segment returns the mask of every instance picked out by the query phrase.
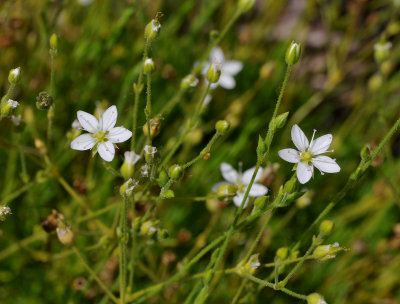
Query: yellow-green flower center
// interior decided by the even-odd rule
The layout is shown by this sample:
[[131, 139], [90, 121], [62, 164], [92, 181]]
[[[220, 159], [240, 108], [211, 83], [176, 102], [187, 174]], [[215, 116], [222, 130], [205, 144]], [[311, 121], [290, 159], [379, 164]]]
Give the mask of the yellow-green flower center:
[[102, 131], [98, 131], [95, 135], [94, 133], [94, 138], [99, 142], [103, 142], [106, 137], [107, 133]]
[[312, 159], [312, 153], [309, 151], [305, 152], [304, 151], [301, 155], [301, 161], [304, 162], [309, 163]]

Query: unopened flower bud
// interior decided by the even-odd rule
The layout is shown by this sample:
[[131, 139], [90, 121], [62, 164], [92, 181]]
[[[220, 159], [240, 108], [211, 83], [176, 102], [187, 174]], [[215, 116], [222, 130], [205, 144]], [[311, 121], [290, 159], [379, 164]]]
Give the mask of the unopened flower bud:
[[0, 209], [0, 221], [4, 221], [8, 215], [12, 214], [11, 211], [11, 209], [7, 206], [1, 206]]
[[[150, 136], [153, 138], [157, 136], [160, 132], [161, 128], [161, 120], [158, 116], [150, 120]], [[148, 127], [147, 122], [143, 127], [143, 131], [146, 136], [148, 135]]]
[[145, 38], [146, 38], [148, 42], [150, 42], [157, 38], [160, 30], [161, 29], [161, 25], [159, 21], [156, 19], [154, 19], [148, 23], [145, 28]]
[[146, 145], [144, 148], [144, 153], [146, 162], [150, 164], [154, 162], [155, 156], [155, 155], [157, 152], [157, 148], [152, 146]]
[[159, 185], [162, 187], [167, 183], [169, 179], [167, 171], [163, 168], [162, 168], [159, 174], [158, 180], [157, 180]]
[[306, 193], [296, 200], [296, 206], [301, 209], [305, 208], [306, 207], [311, 204], [313, 195], [315, 193], [312, 191], [307, 191]]
[[314, 251], [312, 255], [315, 259], [322, 261], [329, 260], [327, 259], [332, 259], [336, 257], [337, 252], [341, 251], [344, 248], [339, 247], [339, 245], [336, 241], [336, 243], [328, 245], [321, 245], [317, 247]]
[[14, 84], [18, 82], [20, 79], [20, 72], [21, 70], [19, 66], [18, 68], [13, 69], [9, 72], [9, 76], [8, 79], [10, 83], [14, 83]]
[[183, 174], [183, 169], [180, 165], [176, 164], [175, 164], [171, 166], [168, 171], [169, 177], [174, 180], [178, 180]]
[[244, 13], [248, 11], [254, 6], [255, 2], [255, 0], [239, 0], [239, 7], [240, 11]]
[[148, 236], [152, 236], [153, 235], [157, 232], [158, 228], [158, 221], [147, 221], [143, 223], [140, 228], [141, 233]]
[[293, 193], [295, 191], [297, 184], [297, 178], [291, 178], [290, 180], [285, 183], [284, 187], [284, 191], [289, 194]]
[[225, 120], [220, 120], [216, 122], [215, 128], [218, 133], [224, 134], [229, 130], [230, 126], [229, 122]]
[[381, 87], [383, 83], [383, 78], [381, 74], [379, 73], [378, 73], [371, 76], [368, 81], [368, 88], [373, 92], [377, 92]]
[[317, 293], [313, 293], [307, 296], [307, 304], [327, 304], [323, 296]]
[[390, 54], [390, 50], [392, 46], [392, 43], [384, 40], [381, 40], [381, 41], [375, 44], [374, 47], [374, 54], [375, 60], [379, 63], [383, 62], [384, 61], [388, 58]]
[[145, 74], [150, 74], [155, 71], [155, 66], [154, 62], [151, 58], [147, 58], [144, 63], [143, 69]]
[[288, 65], [293, 65], [297, 63], [300, 57], [301, 50], [301, 46], [300, 44], [293, 41], [292, 42], [286, 52], [285, 60]]
[[10, 99], [7, 101], [2, 102], [1, 109], [1, 116], [6, 117], [11, 117], [15, 110], [19, 105], [19, 103], [18, 102], [11, 99]]
[[123, 196], [130, 196], [132, 193], [134, 189], [138, 184], [139, 183], [131, 178], [121, 185], [120, 190], [120, 194]]
[[274, 119], [274, 123], [275, 129], [282, 128], [286, 123], [289, 112], [285, 112], [285, 113], [279, 115]]
[[334, 222], [330, 220], [324, 220], [320, 225], [320, 232], [324, 234], [324, 235], [328, 235], [331, 234], [334, 228]]
[[276, 256], [281, 260], [285, 260], [288, 256], [289, 250], [290, 249], [286, 247], [283, 247], [279, 248], [276, 252]]
[[199, 82], [197, 78], [192, 74], [189, 74], [182, 79], [181, 84], [181, 88], [184, 89], [188, 89], [189, 87], [193, 87], [197, 86], [198, 82]]
[[70, 227], [69, 226], [65, 224], [61, 224], [60, 227], [57, 227], [56, 230], [59, 241], [64, 245], [68, 246], [73, 244], [74, 238], [74, 234]]
[[175, 197], [174, 191], [170, 189], [165, 189], [161, 191], [160, 196], [164, 199], [170, 199]]
[[53, 103], [53, 97], [51, 96], [46, 92], [40, 92], [36, 99], [36, 107], [40, 110], [42, 110], [49, 109]]
[[210, 65], [210, 66], [206, 74], [206, 76], [207, 80], [211, 83], [215, 83], [218, 82], [219, 79], [221, 74], [221, 65], [219, 62], [215, 61]]
[[51, 49], [56, 50], [57, 50], [58, 46], [58, 38], [56, 34], [54, 33], [53, 33], [49, 40]]
[[244, 270], [247, 272], [252, 275], [256, 272], [257, 268], [261, 265], [258, 258], [259, 256], [259, 254], [253, 254], [249, 259], [249, 260], [244, 266]]
[[121, 167], [120, 169], [121, 175], [125, 178], [123, 179], [128, 180], [133, 175], [134, 171], [134, 166], [136, 162], [140, 159], [140, 156], [138, 155], [133, 151], [128, 151], [124, 153], [124, 162]]
[[261, 210], [265, 208], [268, 198], [268, 196], [260, 196], [255, 199], [254, 204], [255, 208]]
[[220, 185], [217, 190], [217, 197], [221, 199], [223, 199], [235, 196], [236, 194], [238, 189], [236, 185], [232, 185], [224, 184], [225, 185]]

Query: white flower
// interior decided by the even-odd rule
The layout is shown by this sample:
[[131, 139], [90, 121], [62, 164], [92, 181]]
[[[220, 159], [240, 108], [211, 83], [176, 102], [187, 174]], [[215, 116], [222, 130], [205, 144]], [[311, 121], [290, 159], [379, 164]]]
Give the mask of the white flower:
[[133, 151], [126, 151], [124, 154], [125, 161], [130, 165], [134, 165], [141, 157], [138, 155]]
[[[238, 173], [232, 166], [226, 163], [221, 163], [220, 168], [221, 172], [226, 182], [221, 182], [216, 184], [211, 188], [215, 193], [220, 185], [232, 184], [238, 187], [237, 195], [232, 198], [236, 206], [240, 207], [243, 199], [244, 199], [245, 193], [250, 182], [253, 174], [255, 170], [255, 166], [247, 170], [242, 174], [240, 169]], [[257, 183], [253, 183], [248, 196], [254, 197], [263, 196], [268, 192], [268, 188], [262, 185]], [[259, 180], [262, 174], [262, 170], [258, 170], [255, 181]], [[247, 198], [244, 207], [248, 205], [249, 198]]]
[[131, 196], [130, 195], [135, 187], [139, 184], [138, 183], [137, 181], [132, 179], [131, 177], [126, 183], [126, 188], [125, 193], [127, 196]]
[[283, 149], [278, 152], [280, 157], [286, 161], [293, 163], [297, 163], [297, 167], [296, 171], [297, 177], [300, 183], [303, 184], [307, 183], [313, 175], [313, 171], [314, 165], [322, 174], [327, 173], [336, 173], [340, 171], [340, 168], [334, 159], [324, 155], [319, 155], [328, 152], [333, 152], [333, 150], [327, 151], [332, 141], [332, 135], [330, 134], [324, 135], [314, 140], [315, 130], [310, 143], [302, 130], [296, 125], [292, 126], [291, 134], [292, 140], [298, 150], [292, 149]]
[[144, 150], [146, 154], [149, 154], [154, 158], [155, 153], [157, 152], [157, 148], [149, 145], [145, 145]]
[[8, 100], [8, 105], [12, 108], [17, 108], [19, 104], [18, 102], [11, 99]]
[[95, 147], [100, 155], [105, 161], [109, 162], [113, 160], [115, 153], [114, 144], [123, 142], [127, 140], [132, 136], [132, 132], [123, 127], [114, 127], [117, 120], [117, 109], [115, 105], [109, 107], [98, 120], [92, 115], [83, 111], [77, 111], [77, 117], [83, 129], [90, 132], [79, 136], [71, 142], [71, 148], [75, 150], [87, 150]]
[[11, 211], [11, 209], [7, 206], [3, 206], [1, 207], [0, 208], [0, 220], [5, 220], [6, 215], [12, 214]]
[[141, 173], [142, 176], [145, 177], [149, 176], [149, 166], [147, 164], [143, 164], [145, 165], [142, 165], [140, 169]]
[[206, 75], [209, 68], [212, 62], [218, 62], [221, 68], [221, 74], [219, 79], [217, 83], [212, 83], [210, 88], [215, 89], [219, 85], [226, 89], [233, 89], [236, 85], [234, 77], [237, 74], [242, 70], [243, 64], [239, 61], [234, 60], [230, 61], [226, 61], [224, 55], [220, 47], [216, 47], [211, 50], [210, 55], [210, 62], [207, 62], [203, 71], [203, 74]]

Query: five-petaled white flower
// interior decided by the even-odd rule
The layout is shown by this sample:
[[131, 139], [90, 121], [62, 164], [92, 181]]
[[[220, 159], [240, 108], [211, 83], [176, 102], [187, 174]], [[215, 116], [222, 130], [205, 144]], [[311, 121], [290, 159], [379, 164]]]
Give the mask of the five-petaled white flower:
[[324, 155], [319, 155], [328, 152], [333, 152], [333, 150], [327, 151], [332, 141], [332, 135], [330, 134], [324, 135], [314, 140], [315, 129], [310, 143], [302, 130], [296, 125], [292, 126], [291, 134], [292, 140], [298, 150], [292, 149], [283, 149], [278, 152], [280, 157], [286, 161], [297, 164], [296, 174], [298, 179], [301, 184], [307, 183], [313, 175], [313, 171], [314, 165], [322, 174], [327, 173], [336, 173], [340, 171], [340, 168], [334, 159]]
[[219, 85], [226, 89], [232, 89], [236, 86], [236, 82], [233, 76], [239, 73], [243, 69], [243, 64], [239, 61], [234, 60], [226, 61], [223, 52], [220, 47], [216, 47], [211, 50], [210, 55], [210, 62], [205, 63], [205, 67], [203, 70], [203, 74], [206, 75], [209, 68], [212, 62], [217, 62], [220, 66], [221, 70], [221, 74], [219, 79], [217, 83], [212, 83], [210, 87], [212, 89], [216, 88]]
[[[239, 208], [241, 204], [248, 186], [255, 171], [255, 166], [247, 170], [242, 174], [240, 169], [238, 173], [230, 164], [225, 163], [221, 163], [220, 168], [222, 175], [226, 182], [222, 182], [215, 184], [212, 188], [213, 192], [217, 192], [218, 187], [222, 185], [232, 184], [238, 186], [237, 194], [233, 197], [233, 201]], [[265, 195], [268, 192], [268, 188], [262, 185], [257, 183], [253, 183], [249, 193], [249, 197], [256, 197]], [[255, 182], [259, 180], [262, 174], [262, 170], [259, 169], [255, 178]], [[247, 198], [244, 207], [248, 205], [249, 198]], [[238, 165], [241, 167], [241, 164]]]
[[118, 114], [116, 106], [114, 105], [109, 107], [98, 120], [92, 115], [83, 111], [77, 111], [77, 118], [83, 129], [90, 132], [79, 136], [71, 142], [71, 148], [75, 150], [86, 150], [95, 148], [99, 154], [105, 161], [109, 162], [113, 160], [115, 153], [114, 144], [123, 142], [127, 140], [132, 136], [132, 132], [123, 127], [114, 127], [116, 123]]

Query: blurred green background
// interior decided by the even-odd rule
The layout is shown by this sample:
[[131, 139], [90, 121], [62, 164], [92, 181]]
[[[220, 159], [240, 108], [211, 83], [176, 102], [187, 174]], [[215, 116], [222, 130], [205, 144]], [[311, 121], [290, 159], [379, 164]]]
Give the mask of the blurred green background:
[[[48, 39], [55, 32], [59, 38], [55, 78], [54, 155], [59, 172], [77, 191], [86, 196], [93, 210], [118, 202], [118, 188], [121, 182], [104, 169], [98, 157], [90, 160], [90, 153], [70, 151], [67, 135], [78, 109], [93, 112], [98, 103], [118, 105], [118, 125], [131, 126], [131, 111], [134, 97], [132, 86], [139, 75], [144, 42], [143, 28], [158, 12], [162, 12], [160, 37], [151, 45], [150, 54], [156, 64], [152, 92], [153, 112], [158, 113], [179, 89], [181, 80], [204, 54], [210, 42], [210, 31], [222, 29], [234, 13], [238, 1], [198, 0], [175, 1], [171, 0], [100, 0], [84, 5], [78, 1], [8, 0], [0, 2], [0, 87], [3, 96], [8, 88], [7, 74], [11, 68], [22, 67], [22, 77], [13, 99], [21, 103], [21, 112], [29, 126], [16, 136], [9, 121], [0, 122], [0, 200], [6, 198], [32, 181], [33, 186], [10, 202], [13, 214], [0, 224], [0, 303], [108, 303], [96, 283], [80, 286], [89, 277], [77, 258], [61, 245], [54, 234], [46, 235], [39, 224], [55, 209], [61, 211], [74, 229], [78, 248], [88, 248], [86, 258], [107, 284], [112, 284], [117, 272], [117, 262], [107, 250], [90, 250], [90, 246], [99, 242], [101, 235], [92, 230], [89, 222], [80, 221], [83, 213], [54, 178], [36, 174], [42, 169], [37, 162], [39, 155], [32, 138], [45, 138], [47, 124], [46, 112], [35, 109], [35, 100], [40, 91], [49, 90], [50, 62]], [[297, 122], [309, 138], [315, 128], [318, 135], [333, 133], [333, 156], [342, 168], [341, 173], [321, 176], [319, 171], [305, 187], [312, 191], [312, 203], [304, 209], [294, 205], [275, 214], [257, 250], [263, 263], [272, 262], [277, 248], [293, 244], [341, 188], [360, 161], [360, 151], [366, 144], [373, 150], [400, 114], [399, 83], [400, 38], [399, 1], [367, 0], [339, 1], [305, 0], [275, 1], [257, 0], [254, 8], [239, 18], [220, 45], [227, 59], [241, 60], [245, 67], [235, 78], [238, 85], [232, 90], [218, 88], [212, 91], [212, 101], [203, 111], [202, 124], [189, 136], [170, 164], [188, 161], [197, 155], [213, 135], [215, 121], [226, 118], [232, 125], [232, 131], [215, 145], [210, 159], [194, 165], [174, 187], [176, 198], [162, 203], [156, 214], [162, 227], [168, 229], [170, 237], [167, 241], [148, 243], [142, 252], [136, 282], [139, 289], [167, 278], [179, 268], [179, 263], [199, 241], [198, 235], [207, 227], [213, 227], [204, 241], [209, 242], [230, 226], [235, 209], [234, 205], [212, 211], [203, 201], [192, 201], [191, 197], [208, 195], [213, 184], [222, 180], [218, 164], [224, 161], [236, 166], [241, 161], [245, 169], [255, 165], [258, 134], [265, 135], [285, 71], [284, 51], [293, 39], [302, 43], [302, 57], [292, 73], [280, 112], [289, 111], [289, 123], [274, 136], [269, 178], [264, 181], [273, 197], [284, 180], [291, 176], [291, 165], [280, 160], [276, 151], [291, 146], [290, 129]], [[300, 293], [307, 294], [316, 291], [324, 295], [328, 303], [365, 303], [388, 304], [400, 303], [400, 160], [400, 136], [396, 134], [358, 186], [342, 200], [329, 216], [336, 224], [336, 230], [325, 243], [338, 242], [349, 250], [324, 263], [306, 262], [302, 269], [287, 286]], [[202, 79], [199, 86], [184, 93], [171, 113], [162, 120], [161, 134], [153, 141], [160, 151], [171, 146], [171, 140], [190, 114], [204, 87]], [[236, 234], [229, 248], [225, 268], [239, 262], [265, 218], [261, 218], [258, 223]], [[245, 287], [243, 303], [300, 303], [300, 301], [269, 289], [256, 293], [253, 283]], [[167, 288], [147, 303], [182, 303], [194, 283], [185, 279]], [[238, 276], [225, 275], [210, 297], [208, 303], [229, 303], [242, 280]], [[388, 58], [379, 64], [374, 57], [374, 45], [382, 39], [393, 43]], [[20, 141], [27, 154], [29, 181], [22, 179], [17, 147]], [[118, 170], [129, 144], [123, 143], [112, 165]], [[99, 218], [110, 227], [116, 213], [115, 208]], [[202, 272], [209, 261], [207, 255], [190, 273]], [[141, 97], [139, 126], [145, 123], [143, 93]], [[140, 127], [137, 132], [142, 144], [145, 138]], [[265, 269], [256, 274], [262, 277], [269, 272]], [[159, 190], [156, 186], [152, 194], [157, 195]]]

